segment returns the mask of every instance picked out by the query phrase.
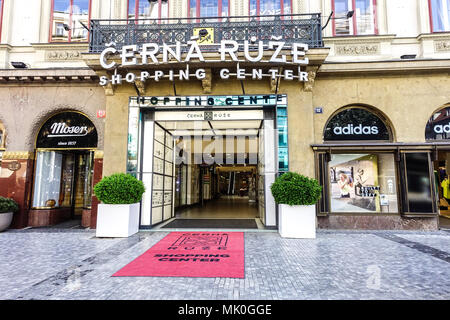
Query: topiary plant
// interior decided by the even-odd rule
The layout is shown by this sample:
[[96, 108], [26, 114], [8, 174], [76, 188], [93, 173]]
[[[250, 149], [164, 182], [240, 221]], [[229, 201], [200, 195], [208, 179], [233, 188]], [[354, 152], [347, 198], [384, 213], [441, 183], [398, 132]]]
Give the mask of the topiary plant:
[[277, 204], [296, 205], [314, 205], [320, 198], [322, 189], [317, 180], [292, 172], [287, 172], [276, 178], [275, 182], [271, 186], [271, 191]]
[[0, 214], [3, 213], [13, 212], [13, 213], [18, 211], [19, 209], [19, 207], [16, 201], [10, 198], [1, 197], [0, 195]]
[[139, 180], [129, 174], [117, 173], [105, 177], [94, 186], [94, 195], [104, 204], [132, 204], [140, 201], [145, 190], [144, 184]]

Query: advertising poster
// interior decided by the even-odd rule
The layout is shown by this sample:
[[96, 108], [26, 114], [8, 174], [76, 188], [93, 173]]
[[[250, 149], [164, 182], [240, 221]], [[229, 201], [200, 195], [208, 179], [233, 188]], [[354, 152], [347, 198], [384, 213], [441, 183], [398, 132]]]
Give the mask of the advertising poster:
[[330, 169], [330, 178], [331, 210], [334, 212], [380, 212], [379, 192], [380, 188], [378, 184], [378, 156], [370, 154], [333, 154], [329, 165]]

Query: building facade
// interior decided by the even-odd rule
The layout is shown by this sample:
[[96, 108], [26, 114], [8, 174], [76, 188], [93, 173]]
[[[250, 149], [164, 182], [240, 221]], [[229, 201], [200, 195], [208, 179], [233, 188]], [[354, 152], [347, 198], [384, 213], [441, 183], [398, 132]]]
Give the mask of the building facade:
[[278, 174], [295, 171], [318, 179], [323, 187], [322, 198], [317, 206], [318, 225], [322, 228], [378, 229], [437, 229], [440, 215], [447, 215], [448, 179], [450, 147], [450, 0], [165, 0], [7, 0], [0, 0], [0, 195], [14, 198], [20, 205], [20, 212], [14, 216], [13, 228], [48, 225], [82, 216], [83, 225], [95, 228], [97, 200], [92, 193], [92, 187], [102, 176], [125, 171], [144, 181], [146, 192], [141, 204], [141, 228], [153, 228], [179, 217], [215, 218], [212, 212], [234, 211], [228, 200], [238, 197], [246, 205], [230, 217], [234, 219], [255, 217], [260, 228], [277, 228], [277, 209], [270, 193], [270, 185]]

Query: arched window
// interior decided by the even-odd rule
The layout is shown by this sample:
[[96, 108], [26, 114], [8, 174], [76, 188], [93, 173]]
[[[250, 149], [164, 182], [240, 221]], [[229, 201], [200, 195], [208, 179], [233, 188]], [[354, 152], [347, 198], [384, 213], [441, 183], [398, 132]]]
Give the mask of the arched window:
[[52, 0], [51, 18], [50, 25], [50, 41], [57, 42], [79, 42], [88, 41], [88, 31], [85, 26], [89, 28], [91, 4], [92, 0]]
[[426, 126], [425, 133], [425, 137], [427, 141], [440, 140], [450, 140], [450, 106], [447, 106], [434, 113], [428, 121]]
[[[335, 36], [358, 35], [364, 35], [377, 34], [376, 15], [376, 0], [332, 0], [332, 10], [334, 13], [335, 20], [333, 20], [333, 33]], [[353, 17], [347, 18], [348, 11], [354, 11]]]
[[57, 114], [48, 119], [41, 128], [36, 139], [36, 161], [34, 178], [33, 199], [32, 205], [34, 209], [64, 208], [73, 207], [80, 212], [83, 208], [89, 209], [91, 205], [93, 170], [93, 157], [98, 141], [97, 130], [89, 118], [83, 114], [73, 111], [65, 111]]
[[[168, 18], [169, 14], [168, 13], [168, 0], [128, 0], [128, 19], [154, 19]], [[139, 23], [145, 23], [145, 20], [143, 21], [139, 21]]]
[[391, 141], [392, 137], [390, 129], [382, 118], [365, 108], [357, 106], [353, 106], [351, 107], [347, 107], [335, 114], [328, 122], [324, 131], [324, 141], [373, 141], [378, 140], [387, 141]]

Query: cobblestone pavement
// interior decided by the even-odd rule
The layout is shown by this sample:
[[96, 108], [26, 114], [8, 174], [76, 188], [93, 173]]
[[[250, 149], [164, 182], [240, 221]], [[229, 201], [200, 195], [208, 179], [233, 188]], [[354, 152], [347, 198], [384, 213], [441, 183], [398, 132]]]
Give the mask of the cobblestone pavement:
[[261, 233], [245, 232], [245, 279], [214, 278], [138, 277], [133, 278], [111, 277], [112, 274], [143, 253], [169, 232], [141, 232], [127, 239], [96, 239], [93, 230], [31, 230], [0, 232], [0, 299], [248, 299], [450, 299], [450, 232], [362, 231], [319, 231], [316, 240], [284, 239], [274, 232]]

